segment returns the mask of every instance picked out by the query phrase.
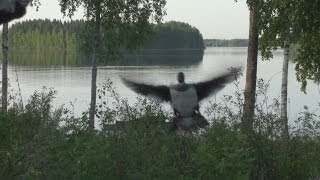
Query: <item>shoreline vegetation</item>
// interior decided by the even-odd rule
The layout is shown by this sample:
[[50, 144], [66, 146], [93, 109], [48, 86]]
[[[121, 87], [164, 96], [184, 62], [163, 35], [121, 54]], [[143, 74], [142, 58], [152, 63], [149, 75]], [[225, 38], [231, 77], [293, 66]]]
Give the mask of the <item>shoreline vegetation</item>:
[[[13, 24], [9, 29], [9, 42], [12, 49], [17, 49], [40, 50], [44, 48], [63, 49], [70, 51], [81, 51], [85, 49], [87, 44], [85, 43], [86, 37], [87, 26], [84, 20], [75, 20], [63, 22], [60, 20], [49, 20], [47, 19], [43, 20], [40, 19], [36, 20], [29, 20]], [[174, 21], [170, 21], [165, 23], [154, 25], [152, 29], [153, 36], [148, 38], [138, 49], [145, 49], [143, 50], [152, 49], [203, 49], [203, 39], [202, 35], [198, 29], [186, 23]], [[124, 47], [127, 44], [123, 44]]]
[[[120, 97], [112, 82], [108, 80], [98, 88], [98, 103], [96, 107], [96, 115], [99, 119], [96, 124], [100, 127], [93, 130], [88, 127], [88, 112], [84, 112], [81, 117], [75, 117], [73, 111], [62, 107], [55, 109], [51, 106], [57, 92], [51, 88], [44, 88], [34, 93], [24, 105], [18, 91], [10, 95], [9, 101], [10, 105], [7, 113], [0, 112], [0, 134], [1, 138], [0, 155], [0, 178], [43, 178], [47, 177], [78, 178], [157, 179], [205, 179], [209, 178], [224, 179], [258, 179], [257, 175], [262, 174], [269, 179], [312, 179], [320, 176], [320, 126], [319, 117], [306, 107], [294, 124], [290, 124], [290, 138], [286, 145], [287, 150], [283, 152], [283, 141], [280, 134], [281, 120], [279, 113], [280, 109], [278, 100], [268, 100], [268, 86], [263, 80], [259, 80], [257, 92], [257, 98], [267, 99], [255, 107], [256, 114], [254, 118], [254, 134], [250, 137], [240, 131], [243, 101], [243, 94], [239, 91], [232, 94], [223, 96], [223, 103], [210, 102], [211, 106], [204, 112], [209, 116], [210, 126], [205, 132], [192, 134], [170, 132], [166, 120], [172, 117], [159, 103], [140, 97], [135, 105], [129, 105], [127, 100]], [[125, 127], [120, 129], [110, 130], [110, 125], [117, 121], [125, 121]], [[113, 106], [108, 106], [106, 102], [110, 100], [114, 101]], [[239, 82], [235, 82], [234, 86], [238, 87]]]
[[[13, 24], [9, 30], [9, 56], [11, 64], [43, 66], [50, 65], [91, 65], [90, 53], [86, 51], [90, 45], [86, 43], [86, 23], [82, 20], [76, 20], [64, 22], [57, 20], [42, 20], [29, 20]], [[120, 51], [120, 54], [107, 61], [102, 60], [99, 65], [133, 65], [138, 63], [156, 65], [168, 63], [168, 64], [177, 65], [187, 63], [192, 64], [196, 64], [202, 61], [204, 51], [203, 38], [198, 29], [186, 23], [173, 21], [153, 26], [153, 36], [151, 37], [137, 49], [132, 51], [130, 50]], [[161, 56], [165, 56], [167, 60], [163, 60]], [[107, 52], [108, 50], [102, 47], [103, 51]]]

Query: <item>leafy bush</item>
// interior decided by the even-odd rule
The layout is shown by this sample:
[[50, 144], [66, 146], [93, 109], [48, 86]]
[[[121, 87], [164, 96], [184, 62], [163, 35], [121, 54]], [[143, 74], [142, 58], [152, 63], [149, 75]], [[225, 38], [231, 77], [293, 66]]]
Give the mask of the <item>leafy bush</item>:
[[251, 167], [254, 159], [253, 152], [248, 143], [246, 136], [239, 132], [233, 131], [227, 126], [223, 124], [218, 123], [214, 123], [212, 127], [208, 131], [205, 139], [199, 146], [196, 151], [193, 155], [193, 159], [197, 165], [198, 176], [203, 179], [207, 179], [211, 178], [216, 179], [248, 179], [250, 174]]
[[[130, 106], [126, 99], [121, 99], [110, 81], [106, 81], [98, 92], [99, 102], [97, 109], [101, 130], [92, 130], [88, 128], [87, 112], [81, 117], [74, 117], [72, 111], [60, 107], [56, 111], [52, 108], [51, 104], [56, 92], [54, 90], [45, 88], [39, 92], [35, 92], [25, 106], [19, 105], [12, 106], [7, 113], [0, 113], [0, 135], [1, 139], [0, 152], [0, 179], [17, 178], [44, 178], [48, 177], [75, 178], [148, 179], [258, 179], [308, 179], [318, 177], [320, 173], [320, 148], [319, 123], [318, 116], [307, 109], [292, 127], [289, 142], [281, 140], [279, 124], [281, 123], [277, 112], [279, 103], [273, 100], [270, 104], [266, 94], [267, 86], [262, 80], [258, 83], [261, 88], [257, 95], [263, 100], [257, 105], [254, 120], [255, 133], [251, 136], [244, 135], [240, 129], [242, 111], [242, 95], [238, 92], [233, 96], [223, 96], [223, 103], [211, 102], [212, 106], [206, 110], [212, 121], [211, 127], [201, 134], [194, 134], [179, 132], [170, 132], [167, 121], [171, 115], [164, 110], [160, 104], [140, 97], [137, 103]], [[123, 128], [111, 128], [110, 122], [125, 121]], [[111, 97], [113, 102], [111, 107], [108, 101]]]

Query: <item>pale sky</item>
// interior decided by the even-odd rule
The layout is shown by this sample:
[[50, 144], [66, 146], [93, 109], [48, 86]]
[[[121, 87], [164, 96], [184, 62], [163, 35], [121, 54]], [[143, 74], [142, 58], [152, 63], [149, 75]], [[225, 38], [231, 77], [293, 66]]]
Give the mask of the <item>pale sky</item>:
[[[166, 10], [167, 14], [164, 18], [164, 22], [172, 20], [185, 22], [199, 29], [205, 39], [212, 38], [226, 39], [239, 38], [248, 38], [249, 12], [245, 0], [239, 0], [237, 3], [233, 0], [167, 0]], [[37, 13], [34, 8], [28, 6], [27, 14], [22, 18], [15, 21], [20, 21], [28, 19], [64, 19], [66, 20], [70, 18], [64, 18], [60, 10], [59, 1], [57, 0], [41, 0], [41, 5]], [[74, 17], [73, 19], [79, 19], [83, 17], [81, 10]]]

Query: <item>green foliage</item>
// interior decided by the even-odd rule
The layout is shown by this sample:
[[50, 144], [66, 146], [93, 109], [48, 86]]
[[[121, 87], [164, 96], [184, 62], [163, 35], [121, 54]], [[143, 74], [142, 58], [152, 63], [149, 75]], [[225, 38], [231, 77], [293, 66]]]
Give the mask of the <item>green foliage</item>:
[[305, 90], [307, 84], [306, 80], [309, 79], [319, 81], [320, 77], [319, 69], [320, 65], [320, 47], [319, 43], [320, 35], [320, 25], [319, 21], [320, 11], [320, 3], [318, 0], [304, 1], [300, 1], [296, 0], [293, 4], [293, 8], [295, 13], [293, 24], [293, 30], [297, 39], [297, 44], [299, 45], [297, 57], [294, 61], [296, 62], [297, 79], [302, 82], [302, 90]]
[[[317, 177], [319, 173], [320, 168], [314, 166], [320, 162], [311, 160], [313, 158], [318, 158], [317, 150], [319, 147], [319, 131], [320, 129], [319, 114], [310, 111], [307, 107], [295, 123], [290, 124], [291, 140], [286, 144], [281, 137], [281, 132], [280, 103], [275, 99], [271, 100], [268, 98], [269, 82], [259, 79], [257, 83], [257, 92], [256, 96], [257, 102], [255, 108], [255, 115], [253, 119], [254, 134], [250, 137], [246, 137], [247, 146], [243, 143], [241, 147], [250, 147], [251, 159], [243, 159], [240, 163], [246, 163], [246, 160], [253, 160], [251, 167], [251, 172], [250, 176], [256, 179], [263, 177], [267, 177], [271, 179], [297, 179], [307, 179], [307, 177]], [[243, 99], [243, 95], [239, 90], [239, 82], [234, 83], [238, 91], [231, 95], [225, 95], [220, 103], [210, 102], [211, 106], [205, 112], [216, 121], [229, 128], [232, 133], [237, 132], [238, 136], [241, 136], [240, 129], [240, 124], [242, 116]], [[303, 170], [296, 168], [309, 161], [313, 161], [304, 167]], [[310, 148], [307, 148], [309, 143], [312, 144]], [[232, 141], [232, 137], [231, 140], [224, 140], [227, 142]], [[240, 145], [234, 142], [233, 145]], [[303, 150], [307, 149], [308, 153]], [[299, 153], [304, 155], [300, 156]], [[300, 149], [299, 151], [297, 145]]]
[[196, 151], [193, 155], [193, 158], [198, 168], [198, 174], [201, 179], [207, 179], [211, 178], [218, 179], [248, 179], [250, 174], [252, 164], [254, 161], [253, 154], [253, 150], [249, 148], [248, 139], [242, 133], [233, 131], [227, 126], [224, 124], [214, 123], [207, 133], [204, 142], [200, 144]]
[[283, 45], [284, 41], [290, 39], [290, 43], [295, 43], [295, 40], [291, 37], [290, 30], [292, 26], [292, 22], [293, 14], [294, 9], [291, 8], [291, 1], [268, 0], [264, 1], [260, 4], [260, 9], [259, 13], [258, 24], [261, 36], [259, 40], [259, 49], [261, 50], [261, 54], [263, 59], [268, 59], [272, 58], [272, 52]]
[[201, 34], [198, 29], [186, 23], [174, 21], [170, 21], [165, 23], [157, 25], [154, 28], [154, 37], [152, 38], [148, 41], [142, 46], [144, 49], [170, 49], [174, 50], [181, 49], [200, 49], [202, 50], [204, 46], [203, 42], [203, 38]]
[[320, 25], [318, 18], [320, 15], [320, 2], [317, 0], [308, 1], [296, 0], [291, 1], [275, 0], [266, 0], [260, 2], [259, 19], [259, 29], [260, 33], [259, 48], [261, 51], [262, 57], [266, 59], [272, 58], [272, 52], [283, 45], [284, 40], [289, 40], [291, 44], [297, 44], [297, 56], [292, 60], [296, 63], [297, 79], [302, 83], [301, 90], [305, 91], [307, 83], [307, 79], [311, 79], [317, 81], [320, 79], [319, 69], [320, 65], [320, 48], [319, 44], [320, 36]]
[[40, 6], [41, 6], [41, 0], [30, 0], [29, 3], [29, 4], [31, 7], [35, 7], [36, 9], [36, 11], [38, 11]]
[[[165, 0], [131, 0], [127, 1], [123, 0], [94, 0], [90, 1], [82, 0], [60, 0], [61, 11], [67, 16], [72, 17], [75, 11], [82, 5], [85, 9], [85, 16], [87, 20], [87, 30], [85, 33], [85, 42], [90, 46], [86, 46], [86, 51], [89, 52], [99, 51], [99, 55], [108, 58], [114, 58], [121, 54], [121, 49], [130, 50], [136, 49], [138, 47], [152, 34], [152, 22], [160, 23], [165, 12], [164, 9], [166, 2]], [[99, 46], [101, 42], [103, 45]]]
[[[30, 20], [13, 24], [10, 28], [9, 38], [10, 44], [13, 49], [21, 49], [33, 51], [41, 51], [45, 49], [66, 50], [69, 52], [78, 51], [82, 50], [83, 42], [84, 40], [82, 36], [85, 34], [86, 26], [85, 21], [74, 20], [67, 22], [63, 22], [56, 20], [42, 20]], [[201, 34], [198, 29], [186, 23], [180, 22], [170, 21], [162, 24], [153, 25], [152, 30], [154, 36], [149, 38], [142, 44], [140, 48], [145, 49], [203, 49], [203, 39]]]
[[[46, 88], [32, 95], [23, 109], [10, 108], [7, 114], [0, 113], [0, 136], [1, 140], [0, 151], [0, 176], [5, 179], [18, 178], [45, 179], [49, 177], [56, 177], [60, 179], [85, 178], [138, 179], [245, 179], [251, 177], [255, 179], [261, 178], [270, 179], [308, 179], [318, 177], [320, 172], [319, 116], [309, 111], [303, 112], [292, 131], [287, 150], [283, 151], [283, 142], [279, 135], [276, 107], [277, 103], [268, 106], [267, 92], [268, 86], [263, 80], [259, 81], [258, 97], [264, 101], [256, 107], [257, 111], [254, 122], [255, 132], [252, 138], [241, 133], [239, 125], [241, 114], [241, 93], [236, 92], [235, 96], [225, 96], [222, 104], [212, 103], [210, 118], [214, 121], [204, 134], [189, 134], [170, 132], [166, 119], [170, 119], [170, 115], [158, 103], [145, 99], [139, 98], [137, 103], [130, 106], [125, 99], [121, 99], [112, 83], [108, 81], [102, 85], [98, 92], [99, 98], [97, 108], [101, 129], [95, 130], [88, 128], [88, 120], [86, 112], [82, 117], [74, 117], [72, 111], [62, 108], [53, 111], [51, 104], [56, 92]], [[126, 121], [124, 128], [112, 129], [109, 124], [118, 120]], [[107, 105], [107, 101], [113, 101], [113, 106]]]
[[[40, 66], [53, 65], [90, 65], [89, 57], [91, 44], [86, 39], [90, 38], [91, 34], [86, 33], [88, 29], [85, 21], [81, 20], [63, 22], [56, 20], [27, 20], [29, 21], [19, 22], [12, 25], [9, 31], [9, 45], [10, 43], [9, 54], [10, 60], [13, 64], [26, 65], [36, 65]], [[201, 56], [203, 54], [203, 39], [198, 29], [193, 27], [188, 24], [180, 22], [168, 22], [163, 24], [153, 25], [152, 30], [154, 36], [149, 38], [140, 46], [138, 50], [133, 53], [123, 50], [121, 51], [124, 55], [123, 59], [132, 64], [136, 62], [130, 56], [137, 54], [149, 55], [150, 63], [156, 63], [164, 60], [161, 58], [157, 58], [153, 55], [162, 53], [167, 54], [178, 54], [183, 56], [183, 59], [190, 59], [191, 56]], [[100, 62], [103, 63], [114, 63], [115, 61], [110, 62]], [[102, 51], [105, 49], [107, 53], [106, 47], [102, 47]], [[182, 62], [178, 60], [174, 60], [177, 62]]]
[[51, 103], [54, 97], [55, 91], [43, 89], [41, 93], [35, 92], [23, 110], [14, 108], [9, 109], [7, 114], [1, 112], [0, 119], [1, 139], [4, 143], [1, 147], [0, 154], [1, 160], [0, 169], [1, 177], [18, 177], [21, 175], [36, 174], [35, 164], [41, 163], [44, 157], [37, 156], [39, 152], [49, 149], [48, 143], [54, 144], [54, 137], [62, 135], [57, 133], [58, 122], [62, 114], [60, 109], [52, 111]]
[[42, 51], [46, 49], [59, 50], [64, 50], [68, 52], [73, 52], [77, 50], [80, 46], [81, 42], [80, 36], [85, 30], [85, 24], [83, 20], [78, 20], [67, 22], [62, 22], [59, 20], [47, 20], [49, 19], [42, 20], [29, 20], [22, 22], [18, 22], [14, 24], [10, 27], [9, 34], [9, 44], [12, 49], [20, 49], [26, 51], [28, 50], [37, 52]]

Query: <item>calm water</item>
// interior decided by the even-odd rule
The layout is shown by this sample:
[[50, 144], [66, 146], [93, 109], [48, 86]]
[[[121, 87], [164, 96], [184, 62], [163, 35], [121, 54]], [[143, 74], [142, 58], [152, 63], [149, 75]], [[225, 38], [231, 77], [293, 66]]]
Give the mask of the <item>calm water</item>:
[[[231, 66], [245, 66], [247, 52], [247, 48], [207, 48], [204, 53], [202, 60], [194, 60], [189, 63], [171, 63], [167, 65], [152, 63], [149, 66], [144, 60], [143, 65], [139, 65], [139, 61], [135, 61], [135, 64], [117, 66], [100, 66], [98, 70], [98, 84], [102, 83], [106, 78], [110, 78], [114, 83], [121, 97], [128, 98], [130, 103], [134, 103], [136, 95], [122, 84], [119, 80], [119, 75], [155, 84], [168, 84], [175, 83], [176, 73], [180, 71], [186, 72], [186, 82], [191, 82], [205, 80], [227, 70]], [[42, 86], [53, 87], [59, 92], [54, 102], [54, 106], [58, 106], [65, 103], [68, 108], [70, 101], [75, 103], [75, 114], [79, 115], [84, 111], [88, 109], [90, 102], [90, 89], [91, 71], [90, 67], [68, 67], [64, 66], [60, 67], [40, 67], [11, 65], [9, 68], [9, 79], [13, 89], [17, 88], [16, 73], [18, 76], [23, 98], [25, 102], [35, 90], [40, 90]], [[318, 90], [318, 85], [311, 82], [308, 83], [307, 94], [300, 92], [300, 85], [295, 76], [294, 64], [289, 63], [289, 86], [288, 90], [289, 98], [288, 112], [291, 120], [297, 119], [299, 112], [303, 111], [303, 106], [306, 105], [312, 109], [317, 111], [320, 94]], [[262, 78], [266, 80], [270, 80], [269, 98], [280, 98], [281, 71], [282, 63], [282, 50], [275, 53], [273, 60], [269, 61], [259, 61], [258, 66], [258, 78]], [[221, 99], [223, 94], [232, 94], [235, 90], [235, 85], [229, 85], [216, 95], [208, 99]], [[245, 77], [240, 77], [240, 88], [244, 89], [244, 81]], [[169, 56], [164, 56], [158, 55], [157, 59], [168, 59]], [[206, 107], [207, 101], [203, 101], [202, 110]], [[175, 55], [170, 55], [170, 61], [175, 59]], [[180, 56], [176, 58], [182, 61]]]

